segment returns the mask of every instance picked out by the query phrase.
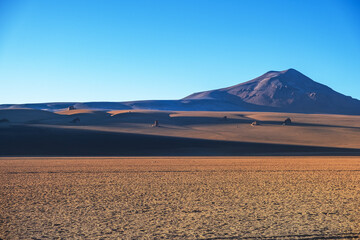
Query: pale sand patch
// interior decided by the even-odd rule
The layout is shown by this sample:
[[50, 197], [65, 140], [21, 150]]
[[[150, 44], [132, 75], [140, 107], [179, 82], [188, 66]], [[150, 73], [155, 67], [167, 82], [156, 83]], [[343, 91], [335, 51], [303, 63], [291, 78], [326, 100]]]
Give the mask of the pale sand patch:
[[104, 111], [100, 111], [84, 109], [75, 109], [73, 110], [65, 110], [57, 111], [56, 114], [65, 115], [84, 114], [89, 114], [104, 113]]
[[93, 158], [0, 158], [0, 223], [0, 238], [7, 239], [53, 238], [120, 239], [214, 239], [261, 238], [268, 237], [293, 239], [298, 238], [347, 238], [359, 236], [360, 228], [360, 157], [189, 157]]

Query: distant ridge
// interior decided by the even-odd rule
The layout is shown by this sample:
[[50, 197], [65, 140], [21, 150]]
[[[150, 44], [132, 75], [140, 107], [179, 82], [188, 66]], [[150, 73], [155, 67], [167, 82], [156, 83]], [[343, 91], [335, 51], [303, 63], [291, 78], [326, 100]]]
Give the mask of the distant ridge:
[[200, 92], [192, 94], [180, 100], [154, 100], [122, 102], [87, 102], [81, 103], [77, 102], [61, 103], [16, 104], [6, 104], [0, 105], [0, 109], [17, 108], [28, 108], [55, 111], [66, 108], [71, 105], [80, 109], [113, 110], [147, 109], [158, 110], [191, 111], [263, 111], [286, 112], [308, 113], [339, 114], [360, 115], [360, 101], [335, 91], [325, 85], [316, 82], [298, 71], [292, 68], [282, 71], [270, 71], [252, 80], [228, 87], [214, 90]]

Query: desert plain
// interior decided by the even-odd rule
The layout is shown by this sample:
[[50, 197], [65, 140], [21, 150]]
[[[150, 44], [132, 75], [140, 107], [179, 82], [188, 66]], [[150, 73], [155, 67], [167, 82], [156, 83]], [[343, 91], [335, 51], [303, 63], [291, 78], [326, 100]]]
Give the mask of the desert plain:
[[[252, 112], [185, 112], [140, 110], [112, 111], [78, 110], [51, 112], [29, 109], [0, 109], [0, 119], [8, 119], [0, 125], [0, 239], [354, 239], [360, 236], [360, 116], [340, 115]], [[289, 116], [293, 123], [287, 127], [281, 124]], [[159, 127], [151, 127], [155, 120], [159, 120]], [[252, 127], [254, 120], [260, 124]]]
[[306, 157], [264, 156], [262, 157], [76, 157], [35, 157], [31, 158], [15, 157], [0, 159], [1, 203], [0, 219], [1, 223], [0, 238], [5, 239], [261, 239], [354, 239], [360, 236], [360, 157]]

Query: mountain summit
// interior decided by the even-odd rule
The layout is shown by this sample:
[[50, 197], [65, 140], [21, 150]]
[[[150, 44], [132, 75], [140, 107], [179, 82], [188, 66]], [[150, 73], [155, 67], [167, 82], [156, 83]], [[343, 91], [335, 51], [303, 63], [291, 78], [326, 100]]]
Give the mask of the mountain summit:
[[242, 108], [250, 110], [271, 111], [296, 112], [309, 113], [326, 113], [349, 114], [360, 114], [360, 101], [339, 93], [324, 85], [316, 82], [298, 71], [294, 69], [290, 69], [282, 71], [270, 71], [252, 80], [230, 87], [196, 93], [184, 98], [183, 100], [202, 100], [206, 99], [224, 102], [230, 102], [237, 105]]

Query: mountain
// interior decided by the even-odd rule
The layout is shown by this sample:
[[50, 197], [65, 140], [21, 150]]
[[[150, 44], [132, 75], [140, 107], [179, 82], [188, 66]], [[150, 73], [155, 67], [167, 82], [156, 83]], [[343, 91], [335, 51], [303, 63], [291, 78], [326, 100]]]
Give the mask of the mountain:
[[282, 71], [270, 71], [252, 80], [229, 87], [213, 90], [195, 93], [179, 100], [155, 100], [120, 102], [91, 102], [79, 103], [75, 102], [61, 103], [16, 104], [6, 104], [0, 105], [0, 109], [19, 108], [27, 108], [54, 111], [65, 109], [70, 106], [80, 109], [113, 110], [147, 109], [158, 110], [191, 111], [262, 111], [285, 112], [312, 113], [346, 114], [355, 115], [360, 115], [360, 101], [339, 93], [324, 85], [316, 82], [293, 68]]
[[360, 114], [360, 101], [339, 93], [324, 85], [316, 82], [298, 71], [294, 69], [290, 69], [283, 71], [270, 71], [252, 80], [230, 87], [196, 93], [186, 97], [182, 100], [214, 100], [224, 102], [230, 102], [239, 106], [239, 108], [244, 108], [249, 110], [287, 112], [314, 113], [354, 114]]

